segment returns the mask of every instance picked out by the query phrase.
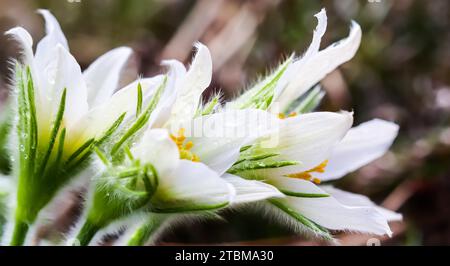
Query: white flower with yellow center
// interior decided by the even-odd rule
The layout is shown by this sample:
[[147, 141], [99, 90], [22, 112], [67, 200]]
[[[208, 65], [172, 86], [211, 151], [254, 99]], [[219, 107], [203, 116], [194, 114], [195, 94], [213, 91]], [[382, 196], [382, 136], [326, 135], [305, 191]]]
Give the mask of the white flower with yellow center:
[[29, 226], [34, 223], [40, 211], [55, 195], [70, 180], [83, 168], [95, 145], [102, 145], [127, 117], [134, 116], [138, 82], [145, 98], [151, 94], [155, 86], [162, 82], [162, 77], [158, 76], [154, 78], [137, 81], [115, 93], [118, 85], [121, 70], [131, 53], [131, 49], [126, 47], [117, 48], [100, 57], [83, 73], [75, 58], [70, 54], [67, 41], [56, 19], [46, 10], [38, 10], [46, 22], [46, 35], [37, 45], [36, 52], [33, 54], [33, 41], [29, 33], [21, 27], [12, 28], [6, 34], [15, 38], [20, 44], [23, 51], [22, 63], [16, 63], [16, 81], [14, 93], [17, 99], [16, 116], [16, 130], [13, 135], [18, 150], [12, 150], [15, 159], [14, 174], [18, 178], [17, 197], [17, 206], [15, 216], [15, 227], [11, 244], [18, 245], [23, 243]]
[[[98, 230], [105, 227], [114, 221], [125, 217], [136, 211], [177, 214], [183, 213], [204, 212], [220, 209], [241, 198], [258, 200], [282, 195], [279, 191], [269, 185], [256, 181], [250, 181], [253, 191], [236, 195], [234, 188], [221, 177], [233, 164], [237, 159], [243, 146], [263, 135], [268, 134], [271, 124], [277, 117], [265, 111], [253, 109], [243, 110], [234, 110], [212, 113], [212, 107], [199, 108], [200, 98], [203, 91], [210, 83], [212, 72], [211, 57], [208, 49], [203, 44], [197, 44], [198, 51], [188, 72], [180, 62], [174, 60], [165, 62], [170, 68], [168, 76], [164, 83], [164, 87], [156, 93], [160, 95], [150, 117], [146, 130], [141, 134], [135, 131], [136, 138], [132, 141], [117, 142], [121, 145], [113, 145], [111, 151], [99, 152], [107, 167], [101, 171], [104, 175], [95, 180], [91, 192], [86, 219], [78, 234], [78, 239], [82, 245], [87, 245]], [[116, 159], [115, 154], [120, 154], [119, 149], [125, 149], [128, 157]], [[127, 195], [124, 190], [130, 190]]]
[[[269, 165], [260, 169], [251, 169], [244, 161], [233, 166], [228, 172], [232, 173], [226, 178], [232, 182], [239, 182], [240, 178], [259, 180], [278, 188], [287, 197], [276, 199], [271, 199], [266, 206], [275, 215], [284, 219], [302, 231], [305, 227], [311, 229], [315, 233], [326, 237], [330, 237], [324, 228], [335, 230], [346, 230], [377, 234], [391, 234], [387, 221], [402, 219], [400, 215], [394, 213], [376, 206], [367, 198], [341, 191], [328, 185], [319, 184], [339, 178], [383, 155], [391, 145], [397, 134], [398, 126], [392, 123], [380, 120], [373, 120], [350, 129], [353, 120], [351, 113], [339, 113], [317, 112], [284, 119], [280, 121], [279, 142], [275, 147], [264, 147], [260, 144], [256, 143], [241, 155], [242, 159], [267, 154], [274, 154], [275, 156], [259, 161], [261, 165]], [[296, 164], [274, 168], [268, 164], [279, 161], [294, 161]]]
[[[373, 120], [350, 130], [353, 121], [352, 114], [347, 112], [339, 113], [322, 112], [305, 114], [296, 116], [296, 113], [307, 113], [315, 108], [324, 94], [318, 87], [314, 89], [307, 95], [303, 95], [335, 68], [352, 58], [356, 52], [361, 40], [361, 29], [357, 23], [353, 21], [349, 37], [320, 51], [320, 41], [326, 30], [327, 20], [325, 9], [317, 14], [318, 24], [314, 34], [312, 43], [304, 55], [297, 59], [292, 56], [266, 78], [226, 106], [231, 109], [241, 109], [251, 107], [267, 110], [275, 114], [281, 111], [279, 131], [270, 138], [279, 139], [277, 144], [269, 146], [256, 142], [241, 153], [240, 159], [228, 171], [227, 181], [237, 184], [235, 189], [248, 187], [241, 184], [242, 178], [263, 181], [276, 187], [287, 196], [279, 199], [271, 199], [265, 206], [268, 211], [301, 231], [306, 228], [326, 238], [331, 238], [326, 229], [357, 231], [378, 234], [391, 234], [388, 224], [389, 220], [398, 220], [402, 216], [378, 207], [365, 197], [340, 191], [328, 185], [318, 186], [322, 182], [337, 179], [383, 155], [390, 146], [397, 135], [398, 126], [392, 123], [380, 120]], [[257, 161], [248, 159], [256, 157], [264, 158]]]

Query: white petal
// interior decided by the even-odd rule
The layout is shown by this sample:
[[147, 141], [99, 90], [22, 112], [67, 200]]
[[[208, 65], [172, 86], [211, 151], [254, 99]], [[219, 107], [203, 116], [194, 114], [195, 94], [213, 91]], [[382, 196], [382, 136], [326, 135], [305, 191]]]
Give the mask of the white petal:
[[127, 47], [121, 47], [112, 50], [103, 55], [90, 65], [88, 69], [83, 73], [88, 89], [88, 102], [90, 107], [101, 104], [110, 97], [117, 88], [119, 81], [121, 71], [133, 51]]
[[311, 198], [293, 197], [289, 196], [285, 198], [275, 200], [290, 208], [319, 225], [332, 230], [345, 230], [369, 233], [380, 235], [386, 234], [390, 236], [392, 233], [385, 217], [373, 207], [359, 207], [343, 205], [334, 198], [333, 197]]
[[279, 132], [277, 136], [272, 136], [272, 139], [277, 139], [278, 143], [273, 152], [281, 153], [276, 160], [296, 161], [300, 163], [296, 165], [272, 169], [257, 170], [259, 175], [266, 176], [277, 176], [301, 172], [309, 170], [317, 166], [327, 159], [328, 159], [334, 146], [342, 139], [351, 126], [353, 121], [352, 113], [346, 112], [337, 113], [327, 112], [314, 112], [282, 120]]
[[[293, 87], [298, 77], [298, 74], [301, 69], [302, 63], [305, 62], [316, 55], [319, 51], [322, 38], [326, 31], [327, 25], [327, 17], [325, 9], [323, 9], [314, 16], [318, 19], [318, 23], [315, 30], [314, 29], [313, 39], [309, 47], [303, 56], [300, 60], [297, 59], [294, 63], [289, 65], [285, 72], [277, 84], [274, 95], [274, 100], [271, 105], [272, 111], [280, 112], [285, 110], [288, 106], [288, 101], [291, 102], [296, 98], [286, 98], [288, 93], [292, 93]], [[298, 97], [302, 95], [307, 89], [304, 91], [298, 91]], [[274, 107], [281, 109], [279, 110], [274, 110]], [[284, 91], [289, 89], [290, 91]], [[275, 102], [277, 105], [274, 106]]]
[[39, 9], [38, 12], [40, 14], [44, 17], [45, 21], [46, 35], [47, 36], [43, 38], [43, 40], [47, 37], [52, 41], [52, 45], [60, 44], [67, 50], [69, 50], [67, 39], [62, 31], [60, 26], [56, 18], [47, 10], [43, 9]]
[[136, 146], [132, 149], [132, 153], [135, 157], [140, 159], [144, 163], [150, 163], [154, 166], [161, 178], [165, 178], [172, 170], [176, 168], [179, 162], [179, 153], [178, 148], [174, 141], [172, 141], [167, 131], [163, 129], [154, 129], [150, 130], [147, 130], [142, 138]]
[[44, 76], [40, 76], [41, 85], [44, 85], [48, 97], [50, 97], [55, 112], [59, 106], [61, 94], [64, 89], [67, 89], [66, 102], [64, 116], [64, 120], [67, 126], [71, 125], [81, 117], [88, 111], [87, 96], [87, 91], [83, 76], [82, 77], [81, 69], [75, 58], [62, 46], [58, 44], [53, 51], [52, 58], [45, 67]]
[[149, 123], [149, 127], [163, 127], [169, 118], [172, 111], [172, 108], [175, 102], [177, 94], [177, 90], [182, 86], [181, 82], [184, 78], [186, 74], [186, 70], [183, 64], [176, 60], [166, 60], [162, 62], [162, 66], [167, 66], [169, 69], [166, 86], [159, 102], [157, 106], [151, 116]]
[[378, 119], [375, 119], [362, 124], [349, 130], [347, 134], [343, 139], [336, 147], [333, 151], [326, 169], [325, 173], [317, 174], [317, 177], [324, 181], [336, 179], [341, 177], [363, 166], [380, 157], [388, 150], [398, 133], [399, 128], [396, 124]]
[[314, 29], [313, 39], [308, 49], [304, 55], [304, 58], [308, 58], [318, 52], [320, 48], [321, 40], [326, 31], [327, 25], [327, 17], [325, 9], [322, 9], [322, 10], [314, 16], [318, 19], [318, 23], [315, 30]]
[[254, 180], [247, 180], [237, 176], [229, 174], [222, 175], [222, 177], [233, 186], [236, 191], [236, 194], [231, 204], [236, 204], [252, 202], [259, 201], [275, 197], [279, 198], [284, 196], [277, 188], [266, 183]]
[[378, 206], [374, 203], [368, 198], [362, 195], [352, 193], [340, 190], [331, 186], [321, 186], [322, 189], [333, 196], [337, 200], [341, 203], [346, 205], [353, 206], [359, 206], [374, 207], [378, 211], [389, 221], [402, 221], [402, 215], [393, 211]]
[[163, 80], [163, 76], [159, 75], [152, 78], [149, 78], [137, 80], [114, 93], [110, 99], [103, 104], [92, 109], [76, 123], [70, 128], [69, 132], [77, 132], [75, 135], [83, 139], [95, 137], [100, 137], [106, 130], [110, 128], [115, 121], [124, 113], [126, 113], [126, 117], [134, 116], [135, 115], [137, 100], [137, 91], [138, 83], [140, 83], [143, 91], [143, 98], [149, 98], [153, 93], [155, 89], [160, 85]]
[[202, 163], [198, 163], [185, 160], [180, 160], [177, 168], [169, 174], [160, 177], [158, 189], [151, 202], [156, 210], [154, 211], [169, 212], [178, 212], [214, 209], [224, 207], [229, 204], [234, 196], [235, 192], [232, 186], [223, 179], [215, 172]]
[[6, 32], [5, 34], [11, 36], [20, 43], [21, 47], [24, 56], [23, 61], [24, 64], [31, 66], [33, 65], [33, 50], [32, 48], [33, 44], [33, 40], [31, 36], [24, 28], [20, 27], [15, 27]]
[[200, 117], [196, 118], [189, 124], [185, 126], [187, 135], [187, 140], [193, 142], [194, 146], [191, 151], [199, 156], [200, 160], [221, 175], [235, 163], [239, 156], [239, 152], [241, 147], [249, 143], [262, 136], [268, 135], [278, 124], [278, 118], [267, 112], [255, 109], [235, 110], [231, 109], [226, 111]]
[[212, 76], [212, 61], [210, 53], [207, 47], [200, 43], [196, 43], [197, 53], [188, 72], [183, 79], [179, 89], [177, 89], [177, 97], [171, 113], [171, 118], [174, 123], [191, 119], [194, 115], [198, 107], [201, 95], [205, 89], [209, 86]]
[[[54, 55], [53, 50], [57, 45], [61, 45], [63, 47], [68, 51], [69, 49], [67, 41], [62, 31], [58, 22], [54, 16], [47, 10], [41, 9], [37, 11], [43, 16], [45, 20], [46, 36], [37, 44], [36, 51], [36, 60], [40, 66], [46, 65], [46, 64]], [[42, 67], [41, 70], [45, 70]]]
[[[275, 101], [277, 101], [281, 110], [285, 110], [291, 102], [298, 98], [314, 85], [324, 78], [328, 74], [342, 64], [350, 60], [355, 54], [360, 45], [361, 37], [361, 28], [356, 22], [352, 22], [352, 24], [349, 36], [345, 39], [333, 44], [322, 51], [315, 52], [316, 47], [307, 51], [307, 55], [290, 65], [286, 71], [284, 79], [288, 80], [287, 86], [277, 89], [282, 91], [281, 93], [277, 93], [278, 96]], [[314, 35], [319, 35], [323, 31], [317, 30]], [[316, 45], [315, 41], [312, 45]]]
[[316, 197], [316, 198], [329, 196], [329, 194], [325, 192], [313, 183], [309, 181], [300, 179], [291, 178], [283, 176], [276, 176], [272, 177], [269, 177], [264, 181], [274, 186], [286, 195], [302, 197]]

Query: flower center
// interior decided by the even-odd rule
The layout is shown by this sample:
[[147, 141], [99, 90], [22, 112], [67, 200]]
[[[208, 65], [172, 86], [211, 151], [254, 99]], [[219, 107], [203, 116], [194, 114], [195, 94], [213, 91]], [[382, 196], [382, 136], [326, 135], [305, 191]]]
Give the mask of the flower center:
[[287, 115], [283, 113], [279, 113], [278, 116], [279, 119], [285, 119], [289, 117], [294, 117], [298, 115], [296, 112], [292, 112]]
[[175, 142], [178, 148], [180, 155], [180, 159], [190, 160], [191, 161], [195, 162], [199, 162], [200, 158], [195, 154], [190, 151], [194, 145], [192, 141], [186, 141], [185, 133], [185, 129], [183, 128], [179, 128], [177, 136], [170, 134], [171, 139]]
[[291, 174], [285, 175], [288, 177], [301, 179], [309, 181], [311, 181], [316, 184], [320, 184], [321, 182], [321, 180], [312, 176], [312, 173], [324, 173], [325, 171], [325, 169], [328, 163], [328, 160], [326, 160], [317, 166], [309, 170], [302, 172]]

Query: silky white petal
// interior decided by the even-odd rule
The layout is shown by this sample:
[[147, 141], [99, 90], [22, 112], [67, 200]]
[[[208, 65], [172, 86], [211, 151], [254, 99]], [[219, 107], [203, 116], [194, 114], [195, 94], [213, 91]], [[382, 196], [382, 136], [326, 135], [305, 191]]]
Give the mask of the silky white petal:
[[229, 183], [233, 186], [236, 191], [236, 194], [232, 202], [232, 204], [248, 203], [276, 197], [284, 197], [284, 195], [275, 187], [260, 181], [252, 180], [247, 180], [237, 176], [229, 174], [224, 174], [222, 177]]
[[[274, 100], [271, 105], [272, 111], [278, 112], [283, 111], [287, 107], [285, 102], [295, 100], [295, 98], [285, 99], [280, 99], [280, 95], [287, 89], [294, 90], [293, 85], [298, 77], [298, 74], [301, 69], [302, 62], [304, 62], [315, 56], [319, 52], [321, 40], [327, 29], [327, 14], [324, 8], [322, 10], [314, 16], [317, 18], [317, 25], [314, 31], [313, 38], [311, 44], [308, 49], [300, 60], [297, 59], [293, 64], [290, 64], [283, 75], [277, 83], [277, 86], [275, 87]], [[298, 94], [299, 96], [303, 94], [306, 90], [304, 91], [299, 91]], [[285, 92], [281, 97], [288, 97], [285, 95], [289, 92]], [[279, 108], [279, 110], [274, 110], [274, 108]]]
[[270, 113], [260, 110], [253, 109], [235, 110], [230, 109], [226, 111], [204, 116], [197, 117], [185, 126], [187, 135], [187, 141], [192, 141], [194, 145], [192, 149], [193, 153], [199, 156], [200, 160], [221, 175], [235, 163], [239, 156], [240, 148], [260, 137], [267, 135], [278, 126], [278, 118]]
[[180, 121], [185, 121], [190, 119], [194, 116], [200, 101], [201, 94], [210, 84], [212, 76], [212, 61], [210, 53], [207, 47], [200, 43], [196, 43], [197, 52], [195, 57], [189, 70], [183, 79], [177, 92], [177, 97], [172, 110], [171, 119], [174, 123], [180, 123]]
[[32, 66], [33, 64], [33, 50], [32, 48], [33, 44], [33, 40], [30, 34], [24, 28], [20, 27], [16, 27], [7, 31], [5, 34], [8, 35], [12, 36], [14, 39], [18, 41], [23, 51], [24, 58], [23, 59], [23, 63], [27, 65]]
[[56, 18], [47, 10], [43, 9], [38, 9], [38, 13], [43, 16], [45, 20], [46, 36], [40, 41], [46, 40], [51, 41], [50, 45], [55, 46], [56, 44], [60, 44], [67, 50], [69, 50], [67, 39], [62, 31], [60, 26]]
[[45, 21], [46, 35], [37, 45], [36, 49], [35, 58], [37, 66], [36, 67], [42, 71], [46, 71], [45, 67], [47, 66], [49, 61], [51, 61], [54, 56], [54, 49], [57, 45], [61, 45], [65, 50], [69, 51], [68, 43], [55, 17], [47, 10], [41, 10], [43, 9], [37, 11], [44, 17]]
[[215, 172], [202, 163], [193, 162], [185, 160], [180, 160], [177, 168], [170, 173], [159, 178], [159, 183], [157, 191], [151, 201], [152, 204], [156, 211], [169, 212], [177, 212], [213, 209], [223, 207], [230, 203], [235, 194], [234, 188], [223, 179]]
[[160, 100], [149, 121], [149, 127], [163, 127], [168, 120], [172, 111], [172, 108], [175, 102], [177, 95], [177, 89], [182, 86], [181, 82], [184, 78], [186, 74], [186, 70], [183, 64], [176, 60], [166, 60], [162, 62], [162, 65], [168, 67], [169, 69], [166, 86]]
[[282, 199], [277, 199], [277, 201], [283, 204], [319, 225], [332, 230], [345, 230], [369, 233], [380, 235], [386, 234], [390, 236], [392, 233], [385, 217], [374, 208], [370, 207], [347, 206], [342, 204], [332, 197], [312, 198], [296, 197], [288, 196]]
[[[314, 85], [339, 66], [353, 58], [361, 42], [361, 28], [356, 22], [352, 22], [349, 36], [345, 39], [333, 44], [325, 49], [316, 53], [308, 51], [307, 56], [300, 59], [289, 66], [283, 78], [288, 80], [287, 85], [278, 89], [279, 91], [276, 95], [275, 101], [278, 103], [277, 107], [284, 111], [290, 103], [299, 97]], [[317, 31], [317, 35], [321, 33], [321, 31]], [[315, 51], [314, 47], [311, 51]]]
[[72, 132], [76, 136], [80, 136], [81, 139], [96, 137], [100, 137], [106, 130], [110, 128], [115, 121], [124, 113], [126, 113], [126, 117], [130, 117], [135, 115], [137, 100], [137, 91], [138, 83], [140, 83], [143, 91], [143, 98], [149, 98], [157, 87], [163, 82], [163, 76], [159, 75], [152, 78], [149, 78], [137, 80], [114, 93], [105, 103], [90, 110], [87, 114], [77, 121], [73, 126], [69, 128], [68, 132]]
[[329, 194], [325, 192], [313, 183], [310, 181], [299, 179], [291, 178], [283, 176], [276, 176], [272, 177], [268, 177], [265, 182], [274, 186], [282, 192], [288, 195], [294, 196], [324, 197], [329, 196]]
[[304, 55], [304, 58], [308, 58], [312, 56], [318, 52], [320, 48], [321, 40], [326, 31], [327, 25], [327, 17], [325, 9], [322, 9], [322, 10], [314, 16], [318, 19], [318, 23], [315, 30], [314, 29], [313, 39], [308, 49]]
[[389, 221], [402, 221], [402, 215], [393, 211], [378, 206], [374, 203], [368, 198], [362, 195], [352, 193], [340, 190], [331, 186], [321, 186], [322, 189], [333, 196], [337, 200], [341, 203], [350, 206], [359, 206], [374, 207], [378, 211]]
[[346, 112], [337, 113], [329, 112], [315, 112], [281, 120], [280, 129], [277, 136], [272, 136], [272, 139], [278, 139], [278, 145], [272, 150], [280, 154], [276, 159], [278, 160], [297, 161], [297, 165], [271, 169], [258, 170], [254, 172], [261, 177], [272, 176], [277, 176], [302, 172], [309, 170], [317, 166], [330, 157], [333, 148], [344, 136], [351, 126], [353, 121], [352, 113]]
[[150, 163], [154, 166], [157, 171], [159, 176], [164, 179], [171, 171], [177, 167], [179, 161], [179, 153], [178, 148], [174, 141], [170, 137], [167, 130], [161, 129], [154, 129], [150, 130], [147, 130], [137, 145], [132, 149], [132, 153], [135, 157], [139, 159], [144, 163]]
[[59, 106], [61, 94], [65, 88], [67, 91], [64, 116], [64, 120], [67, 126], [71, 125], [84, 115], [88, 111], [87, 96], [87, 90], [81, 71], [81, 69], [75, 58], [62, 46], [58, 44], [53, 51], [52, 58], [45, 67], [44, 76], [40, 76], [41, 85], [45, 86], [47, 99], [49, 99], [53, 108], [53, 112], [56, 112]]
[[131, 48], [125, 47], [119, 47], [108, 52], [100, 57], [94, 62], [83, 73], [88, 89], [88, 102], [90, 107], [101, 104], [110, 97], [117, 88], [119, 81], [121, 71], [130, 56], [132, 52]]
[[349, 130], [347, 134], [333, 151], [326, 169], [325, 173], [318, 174], [315, 176], [319, 178], [323, 181], [327, 181], [339, 178], [361, 167], [382, 156], [389, 148], [398, 134], [399, 127], [395, 123], [384, 121], [379, 119], [375, 119], [364, 123]]

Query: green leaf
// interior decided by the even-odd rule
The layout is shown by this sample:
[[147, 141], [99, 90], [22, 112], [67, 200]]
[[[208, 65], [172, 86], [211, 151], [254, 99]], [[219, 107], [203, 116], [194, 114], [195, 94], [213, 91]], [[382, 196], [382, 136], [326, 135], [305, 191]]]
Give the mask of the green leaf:
[[104, 134], [103, 136], [99, 138], [96, 142], [96, 146], [100, 146], [110, 138], [116, 131], [122, 123], [126, 115], [126, 112], [124, 112], [112, 125]]
[[54, 123], [53, 121], [53, 126], [50, 137], [47, 149], [44, 154], [44, 156], [37, 171], [36, 175], [39, 176], [43, 175], [54, 146], [63, 118], [64, 112], [65, 112], [66, 96], [67, 91], [65, 87], [62, 93], [58, 111]]
[[301, 97], [298, 101], [294, 102], [291, 106], [293, 106], [292, 108], [288, 108], [288, 110], [292, 110], [289, 112], [294, 112], [299, 114], [312, 112], [313, 111], [317, 108], [325, 95], [325, 92], [321, 89], [320, 85], [318, 85], [312, 89], [305, 97]]
[[256, 84], [231, 103], [231, 107], [232, 106], [237, 109], [255, 108], [265, 110], [269, 107], [272, 102], [274, 95], [276, 86], [289, 65], [293, 62], [293, 56], [291, 56], [281, 64], [278, 68], [265, 78], [261, 81]]
[[136, 114], [136, 118], [140, 115], [142, 108], [142, 106], [143, 96], [141, 83], [139, 81], [137, 88], [137, 97]]
[[94, 151], [98, 157], [104, 164], [105, 166], [109, 166], [110, 164], [105, 154], [101, 151], [100, 150], [99, 148], [95, 146], [94, 149]]
[[4, 105], [0, 113], [0, 172], [6, 175], [10, 173], [11, 169], [11, 164], [12, 164], [10, 156], [8, 147], [9, 143], [9, 137], [11, 132], [12, 126], [11, 126], [14, 118], [13, 107], [12, 109], [13, 102], [9, 99]]
[[219, 102], [220, 97], [221, 96], [217, 95], [211, 99], [203, 108], [199, 108], [196, 116], [203, 116], [208, 115], [212, 113]]
[[162, 93], [166, 86], [167, 80], [167, 75], [164, 80], [155, 93], [147, 107], [144, 111], [125, 132], [116, 144], [112, 147], [111, 152], [112, 158], [119, 151], [122, 146], [126, 141], [137, 133], [148, 121], [152, 113], [156, 107], [160, 99]]
[[298, 197], [305, 198], [321, 198], [328, 197], [331, 196], [327, 194], [323, 194], [305, 193], [301, 193], [293, 191], [283, 190], [284, 189], [279, 189], [279, 191], [288, 196]]
[[235, 174], [241, 172], [252, 170], [264, 169], [277, 168], [299, 164], [295, 161], [273, 161], [269, 162], [259, 161], [244, 161], [240, 163], [231, 167], [227, 172], [231, 174]]
[[83, 144], [74, 152], [70, 155], [66, 162], [66, 165], [70, 165], [76, 158], [84, 152], [86, 151], [90, 152], [90, 148], [92, 148], [95, 142], [95, 138], [92, 138], [88, 140]]
[[[176, 202], [168, 202], [167, 205], [161, 204], [156, 205], [154, 204], [150, 204], [149, 210], [152, 212], [159, 213], [183, 213], [201, 211], [207, 211], [220, 209], [225, 207], [229, 205], [229, 202], [226, 202], [214, 204], [199, 204], [186, 202], [180, 203], [181, 202], [174, 203]], [[181, 206], [176, 206], [172, 207], [174, 205], [179, 205]]]

